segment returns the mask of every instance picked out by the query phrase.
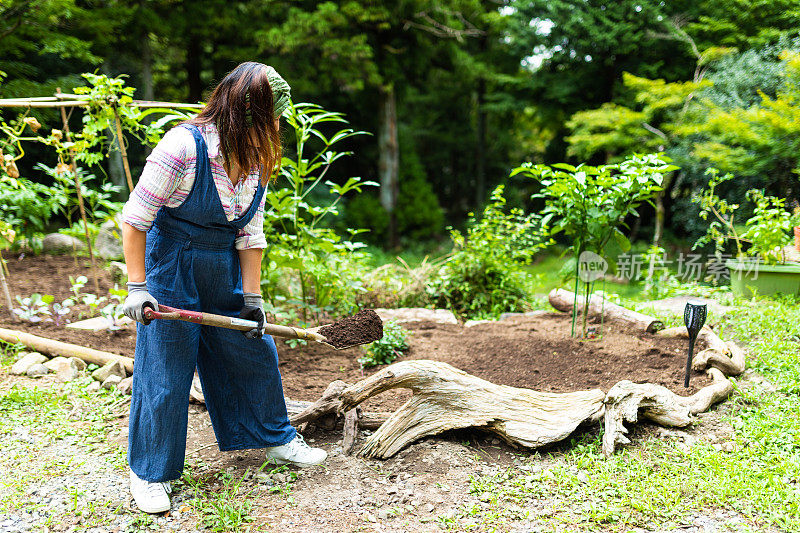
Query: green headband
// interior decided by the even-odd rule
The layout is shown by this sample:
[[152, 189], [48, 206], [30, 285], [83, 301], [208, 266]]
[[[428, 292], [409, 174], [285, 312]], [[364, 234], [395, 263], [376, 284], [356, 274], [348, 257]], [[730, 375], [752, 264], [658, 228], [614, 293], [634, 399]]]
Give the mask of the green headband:
[[[266, 65], [268, 81], [273, 94], [273, 109], [274, 117], [280, 117], [283, 113], [291, 104], [290, 93], [290, 86], [277, 72], [274, 68]], [[250, 95], [248, 91], [245, 96], [247, 104], [247, 110], [246, 114], [247, 124], [251, 128], [253, 124], [252, 115], [250, 108]]]
[[273, 93], [274, 107], [274, 117], [280, 117], [291, 104], [290, 93], [291, 89], [289, 85], [277, 72], [273, 67], [267, 65], [267, 75], [269, 84]]

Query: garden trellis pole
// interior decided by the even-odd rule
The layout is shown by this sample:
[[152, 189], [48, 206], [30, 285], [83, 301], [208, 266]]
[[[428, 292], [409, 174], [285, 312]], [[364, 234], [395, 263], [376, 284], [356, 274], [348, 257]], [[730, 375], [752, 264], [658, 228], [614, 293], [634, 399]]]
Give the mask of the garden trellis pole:
[[123, 166], [130, 193], [134, 188], [128, 160], [127, 151], [125, 147], [125, 143], [122, 131], [121, 122], [117, 108], [114, 106], [114, 113], [117, 137], [117, 141], [120, 152], [122, 156]]
[[[68, 141], [70, 141], [70, 134], [66, 118], [65, 108], [86, 107], [93, 103], [82, 95], [62, 93], [59, 88], [54, 96], [44, 97], [29, 97], [0, 99], [0, 107], [43, 108], [60, 108], [64, 132]], [[70, 150], [71, 167], [74, 177], [82, 221], [83, 220], [87, 243], [92, 265], [95, 290], [99, 292], [95, 261], [88, 231], [88, 227], [74, 153]], [[179, 109], [202, 109], [205, 104], [196, 104], [138, 100], [133, 100], [130, 105], [141, 109], [152, 108]], [[132, 179], [123, 138], [120, 118], [116, 106], [114, 110], [117, 135], [129, 189], [133, 190]], [[13, 308], [8, 291], [2, 260], [0, 256], [0, 287], [4, 292], [10, 313]]]
[[[70, 159], [70, 163], [76, 189], [80, 215], [83, 223], [87, 249], [89, 253], [92, 270], [92, 275], [96, 295], [100, 293], [96, 262], [89, 232], [88, 223], [85, 211], [84, 201], [81, 188], [81, 184], [73, 151], [70, 148], [68, 151]], [[71, 142], [71, 136], [68, 124], [67, 114], [64, 107], [60, 107], [60, 111], [63, 125], [64, 134], [67, 142]], [[57, 94], [61, 94], [61, 88], [56, 88]]]
[[6, 263], [0, 252], [0, 283], [9, 313], [13, 319], [15, 316], [13, 312], [13, 305], [7, 283], [5, 272], [6, 268]]
[[[82, 95], [78, 95], [58, 92], [54, 97], [32, 97], [0, 99], [0, 107], [54, 108], [77, 107], [87, 107], [93, 102]], [[117, 140], [123, 161], [123, 165], [129, 190], [133, 191], [133, 182], [124, 141], [121, 122], [118, 110], [114, 103], [114, 111]], [[133, 100], [130, 107], [147, 108], [154, 108], [161, 107], [171, 109], [189, 108], [194, 109], [202, 109], [205, 104], [196, 104]]]
[[[92, 100], [85, 100], [85, 96], [59, 92], [54, 97], [31, 97], [0, 99], [0, 107], [52, 108], [61, 108], [63, 116], [65, 107], [86, 107], [92, 104]], [[115, 104], [114, 111], [117, 141], [122, 155], [124, 169], [129, 190], [133, 191], [133, 183], [123, 136], [120, 117]], [[143, 109], [152, 108], [180, 109], [184, 108], [195, 109], [202, 109], [205, 104], [196, 104], [155, 101], [133, 100], [130, 106]]]
[[[82, 95], [78, 95], [66, 93], [61, 93], [56, 96], [50, 97], [31, 97], [0, 99], [0, 107], [48, 108], [69, 107], [85, 107], [91, 104], [91, 101], [85, 100]], [[132, 100], [130, 106], [142, 109], [153, 108], [157, 108], [180, 109], [184, 108], [193, 109], [201, 109], [206, 106], [203, 104], [196, 104], [139, 100]]]

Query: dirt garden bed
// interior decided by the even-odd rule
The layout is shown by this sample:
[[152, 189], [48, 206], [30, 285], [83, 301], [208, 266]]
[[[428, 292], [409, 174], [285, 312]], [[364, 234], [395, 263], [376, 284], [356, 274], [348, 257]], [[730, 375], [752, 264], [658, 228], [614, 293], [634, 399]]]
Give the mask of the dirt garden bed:
[[[263, 453], [259, 450], [226, 453], [218, 451], [208, 415], [202, 405], [190, 405], [186, 455], [193, 475], [212, 482], [225, 476], [241, 480], [241, 491], [254, 499], [252, 531], [280, 527], [300, 531], [378, 530], [383, 531], [441, 531], [440, 522], [458, 517], [459, 509], [495, 509], [487, 492], [476, 491], [472, 478], [477, 472], [488, 478], [502, 475], [512, 466], [548, 473], [558, 467], [560, 445], [549, 447], [550, 452], [528, 456], [489, 433], [469, 428], [449, 431], [441, 438], [427, 438], [381, 461], [343, 453], [342, 430], [310, 432], [306, 438], [330, 452], [325, 468], [294, 474], [252, 474], [263, 467]], [[682, 380], [686, 340], [606, 327], [603, 339], [581, 342], [569, 338], [569, 316], [555, 313], [537, 313], [469, 327], [427, 320], [402, 324], [411, 331], [409, 352], [399, 360], [428, 359], [444, 362], [491, 382], [550, 393], [597, 388], [606, 391], [621, 379], [661, 384], [679, 395], [688, 396], [711, 381], [703, 374], [694, 372], [691, 389], [683, 389]], [[35, 506], [47, 505], [56, 516], [65, 515], [51, 531], [66, 531], [84, 519], [69, 511], [72, 486], [85, 487], [79, 503], [85, 510], [99, 498], [109, 499], [107, 523], [125, 531], [140, 519], [130, 501], [124, 467], [112, 468], [78, 446], [71, 446], [69, 454], [92, 468], [67, 473], [28, 488], [23, 500]], [[362, 370], [357, 360], [361, 349], [337, 351], [315, 344], [294, 348], [277, 341], [286, 395], [292, 399], [315, 401], [336, 378], [351, 384], [386, 367]], [[32, 292], [52, 294], [59, 300], [69, 296], [69, 277], [87, 273], [88, 260], [43, 256], [9, 260], [13, 292], [27, 297]], [[135, 328], [130, 325], [114, 333], [87, 333], [49, 324], [35, 325], [9, 321], [0, 307], [0, 326], [130, 356], [134, 355]], [[730, 428], [719, 426], [717, 410], [700, 414], [701, 426], [672, 430], [642, 424], [631, 427], [634, 441], [652, 433], [681, 443], [706, 438], [715, 445], [728, 446]], [[153, 519], [152, 529], [193, 529], [198, 527], [197, 496], [185, 485], [174, 494], [172, 511]], [[544, 530], [553, 501], [548, 497], [525, 503], [525, 510], [518, 513], [535, 530]], [[122, 405], [107, 434], [107, 443], [123, 459], [127, 440], [126, 406]], [[411, 393], [395, 388], [363, 403], [364, 411], [395, 411]], [[52, 374], [38, 379], [6, 375], [0, 389], [7, 389], [16, 384], [61, 387]], [[22, 511], [6, 521], [21, 526], [39, 524], [43, 519]], [[109, 275], [103, 271], [102, 295], [113, 285]], [[44, 448], [49, 454], [63, 453], [57, 442]], [[359, 431], [359, 445], [374, 432]], [[15, 434], [0, 435], [4, 442], [15, 442]], [[591, 424], [586, 431], [596, 434], [600, 424]], [[46, 440], [31, 430], [38, 443]], [[92, 292], [91, 280], [84, 289]]]
[[[688, 396], [711, 382], [703, 372], [694, 372], [689, 390], [683, 387], [686, 340], [649, 335], [606, 322], [602, 338], [586, 341], [578, 341], [570, 337], [570, 317], [561, 313], [536, 313], [511, 317], [499, 322], [480, 323], [470, 327], [429, 321], [406, 322], [402, 325], [411, 332], [409, 340], [410, 350], [397, 361], [424, 359], [444, 362], [493, 383], [548, 392], [566, 392], [598, 388], [606, 391], [622, 379], [663, 385], [677, 394]], [[279, 339], [277, 343], [286, 396], [299, 400], [316, 400], [331, 382], [338, 378], [351, 384], [381, 368], [362, 369], [357, 359], [362, 353], [360, 348], [336, 351], [315, 343], [292, 348]], [[25, 297], [34, 292], [53, 295], [58, 302], [70, 296], [69, 276], [90, 275], [88, 259], [44, 255], [9, 259], [11, 291]], [[10, 320], [3, 309], [0, 327], [19, 330], [50, 338], [133, 357], [135, 344], [135, 326], [128, 325], [117, 331], [96, 333], [73, 330], [47, 322], [36, 324]], [[409, 395], [404, 391], [390, 391], [366, 403], [365, 407], [388, 411], [396, 409]], [[100, 287], [104, 294], [114, 285], [108, 272], [100, 271]], [[88, 313], [88, 308], [77, 306], [69, 317], [73, 320]], [[92, 292], [91, 280], [83, 291]]]

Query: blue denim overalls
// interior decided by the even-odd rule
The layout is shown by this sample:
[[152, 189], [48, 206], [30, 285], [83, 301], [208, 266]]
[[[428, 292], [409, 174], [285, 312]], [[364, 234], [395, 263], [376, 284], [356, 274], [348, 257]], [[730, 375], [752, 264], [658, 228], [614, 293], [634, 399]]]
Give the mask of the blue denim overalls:
[[[142, 479], [152, 482], [173, 480], [180, 477], [184, 463], [187, 429], [189, 391], [196, 366], [202, 383], [206, 404], [221, 451], [279, 446], [295, 438], [295, 431], [288, 421], [274, 341], [268, 334], [258, 339], [248, 339], [238, 331], [172, 320], [153, 320], [148, 326], [138, 323], [129, 429], [128, 459], [131, 469]], [[236, 317], [243, 307], [241, 271], [235, 240], [238, 231], [246, 225], [259, 207], [264, 190], [260, 184], [248, 210], [236, 220], [227, 221], [211, 172], [206, 144], [196, 126], [186, 125], [196, 142], [196, 174], [193, 187], [185, 201], [176, 208], [161, 207], [146, 238], [146, 279], [149, 292], [161, 303], [169, 306]]]

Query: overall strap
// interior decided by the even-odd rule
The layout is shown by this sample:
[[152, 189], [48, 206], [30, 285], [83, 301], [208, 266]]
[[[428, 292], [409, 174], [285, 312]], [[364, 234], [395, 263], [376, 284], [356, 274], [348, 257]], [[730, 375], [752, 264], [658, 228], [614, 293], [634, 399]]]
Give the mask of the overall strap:
[[242, 215], [230, 222], [238, 229], [242, 229], [249, 223], [259, 208], [260, 208], [261, 200], [265, 192], [265, 187], [259, 182], [249, 207]]
[[224, 216], [224, 212], [211, 171], [210, 162], [208, 155], [207, 145], [198, 127], [193, 124], [183, 124], [192, 134], [195, 140], [197, 153], [196, 164], [195, 187], [197, 187], [200, 182], [212, 192], [216, 200], [214, 203], [218, 205], [220, 214], [222, 213], [227, 225], [231, 226], [239, 231], [248, 224], [255, 214], [260, 205], [265, 189], [260, 182], [253, 196], [253, 200], [247, 210], [238, 217], [228, 222]]
[[185, 242], [197, 247], [222, 248], [228, 249], [234, 245], [237, 229], [227, 220], [211, 170], [207, 145], [198, 127], [192, 124], [181, 125], [190, 132], [195, 142], [196, 151], [195, 166], [196, 166], [194, 182], [184, 202], [175, 208], [161, 207], [153, 224], [160, 233]]
[[181, 125], [191, 132], [196, 144], [196, 168], [195, 179], [196, 183], [201, 176], [211, 176], [210, 163], [208, 155], [208, 149], [205, 141], [198, 127], [193, 124], [186, 123]]

